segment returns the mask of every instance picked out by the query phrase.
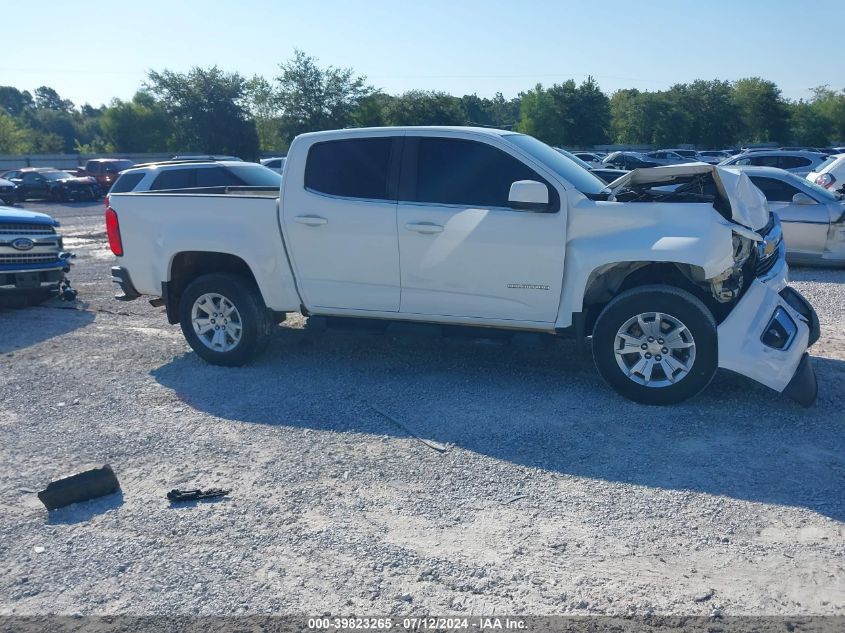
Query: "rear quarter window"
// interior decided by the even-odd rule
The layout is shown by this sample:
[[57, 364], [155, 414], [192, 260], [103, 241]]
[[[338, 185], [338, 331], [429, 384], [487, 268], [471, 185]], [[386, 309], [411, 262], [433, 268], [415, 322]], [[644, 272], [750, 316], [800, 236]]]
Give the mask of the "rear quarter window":
[[805, 157], [795, 156], [780, 156], [778, 166], [782, 169], [786, 169], [806, 167], [812, 164], [811, 160]]
[[146, 173], [140, 172], [135, 173], [131, 173], [120, 175], [112, 186], [110, 191], [113, 193], [121, 193], [130, 192], [134, 190], [144, 177]]
[[344, 197], [385, 200], [389, 199], [388, 191], [391, 152], [393, 137], [348, 139], [315, 143], [309, 150], [305, 171], [305, 188], [316, 192]]

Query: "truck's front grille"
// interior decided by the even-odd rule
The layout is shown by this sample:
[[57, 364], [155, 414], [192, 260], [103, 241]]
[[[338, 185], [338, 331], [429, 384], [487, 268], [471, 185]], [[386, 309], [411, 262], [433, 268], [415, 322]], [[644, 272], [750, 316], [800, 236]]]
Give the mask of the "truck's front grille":
[[57, 253], [27, 253], [25, 254], [0, 254], [0, 265], [7, 264], [30, 264], [41, 263], [58, 262], [59, 260]]
[[0, 235], [48, 235], [55, 234], [55, 230], [53, 227], [41, 224], [13, 223], [0, 223]]

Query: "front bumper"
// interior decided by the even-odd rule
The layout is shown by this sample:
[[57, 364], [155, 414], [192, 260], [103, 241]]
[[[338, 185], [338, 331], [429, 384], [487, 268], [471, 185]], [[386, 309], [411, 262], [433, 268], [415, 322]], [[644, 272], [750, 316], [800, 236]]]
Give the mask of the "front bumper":
[[[779, 287], [780, 283], [768, 284], [756, 278], [730, 314], [718, 327], [719, 367], [735, 371], [794, 399], [804, 406], [809, 406], [815, 401], [817, 394], [815, 375], [810, 358], [806, 351], [818, 338], [818, 319], [812, 307], [800, 293], [789, 287]], [[774, 315], [780, 310], [789, 316], [786, 322], [791, 324], [787, 343], [779, 349], [767, 344], [765, 335], [772, 322]]]

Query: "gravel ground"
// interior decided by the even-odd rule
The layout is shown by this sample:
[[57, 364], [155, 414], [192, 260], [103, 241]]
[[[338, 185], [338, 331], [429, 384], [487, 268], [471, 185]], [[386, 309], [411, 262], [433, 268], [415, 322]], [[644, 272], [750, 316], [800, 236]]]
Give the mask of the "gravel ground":
[[[260, 360], [247, 368], [210, 367], [190, 352], [177, 326], [167, 325], [162, 308], [113, 301], [100, 204], [29, 205], [60, 217], [68, 246], [79, 254], [72, 274], [80, 301], [0, 313], [0, 614], [302, 614], [709, 614], [718, 608], [728, 615], [845, 614], [845, 397], [845, 270], [795, 269], [793, 284], [813, 302], [822, 320], [822, 338], [813, 350], [820, 386], [819, 402], [809, 411], [741, 377], [720, 373], [705, 393], [680, 407], [651, 408], [624, 401], [603, 384], [590, 362], [576, 360], [571, 342], [524, 336], [514, 339], [436, 338], [417, 328], [383, 334], [309, 330], [300, 316], [280, 327]], [[113, 465], [124, 492], [48, 514], [33, 493], [58, 476], [105, 463]], [[231, 497], [215, 502], [170, 507], [163, 495], [172, 487], [231, 487]]]

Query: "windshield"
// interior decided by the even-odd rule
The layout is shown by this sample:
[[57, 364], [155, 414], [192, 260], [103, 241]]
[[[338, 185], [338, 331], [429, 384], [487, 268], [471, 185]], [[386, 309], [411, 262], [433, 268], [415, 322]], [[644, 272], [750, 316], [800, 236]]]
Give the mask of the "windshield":
[[242, 165], [230, 165], [226, 167], [237, 176], [248, 186], [275, 187], [280, 187], [282, 175], [262, 165], [246, 163]]
[[121, 160], [108, 163], [106, 163], [106, 169], [113, 169], [118, 172], [123, 170], [128, 169], [134, 166], [133, 162], [129, 160]]
[[597, 194], [606, 191], [605, 183], [579, 164], [565, 155], [533, 137], [520, 134], [509, 134], [502, 137], [534, 158], [585, 194]]
[[41, 176], [48, 180], [62, 180], [75, 177], [70, 174], [66, 172], [60, 171], [50, 171], [48, 172], [41, 172]]

